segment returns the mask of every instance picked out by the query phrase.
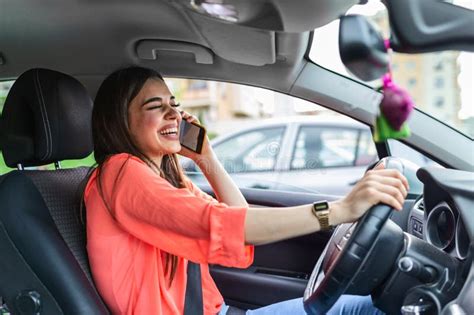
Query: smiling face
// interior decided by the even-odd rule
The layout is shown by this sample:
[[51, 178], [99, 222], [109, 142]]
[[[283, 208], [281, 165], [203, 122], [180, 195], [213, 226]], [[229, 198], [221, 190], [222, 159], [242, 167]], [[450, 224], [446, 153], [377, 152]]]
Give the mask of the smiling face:
[[146, 155], [160, 166], [162, 157], [167, 154], [178, 153], [181, 149], [178, 135], [179, 125], [181, 122], [181, 115], [177, 108], [179, 106], [163, 81], [158, 79], [148, 79], [136, 97], [132, 100], [128, 109], [128, 119], [130, 134], [136, 146]]

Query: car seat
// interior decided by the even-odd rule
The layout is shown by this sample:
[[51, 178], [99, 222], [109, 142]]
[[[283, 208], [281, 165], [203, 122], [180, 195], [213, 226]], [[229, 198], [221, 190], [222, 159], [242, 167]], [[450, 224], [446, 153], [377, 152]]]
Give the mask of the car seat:
[[55, 163], [58, 169], [60, 160], [84, 158], [93, 150], [91, 128], [92, 102], [85, 88], [75, 79], [59, 72], [43, 69], [32, 69], [21, 75], [12, 86], [3, 110], [1, 134], [1, 148], [7, 166], [19, 168], [0, 177], [0, 296], [12, 314], [110, 314], [94, 287], [87, 259], [85, 227], [80, 218], [81, 190], [88, 171], [85, 166], [73, 169], [33, 170], [28, 168]]

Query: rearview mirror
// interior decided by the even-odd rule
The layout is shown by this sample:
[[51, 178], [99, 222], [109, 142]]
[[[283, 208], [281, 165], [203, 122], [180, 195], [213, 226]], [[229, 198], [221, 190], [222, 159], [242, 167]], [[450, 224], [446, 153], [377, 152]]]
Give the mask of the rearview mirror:
[[340, 18], [339, 43], [339, 50], [341, 59], [347, 69], [357, 77], [365, 81], [371, 81], [380, 78], [389, 71], [389, 58], [384, 43], [384, 39], [374, 25], [369, 22], [365, 17], [358, 15], [347, 15]]

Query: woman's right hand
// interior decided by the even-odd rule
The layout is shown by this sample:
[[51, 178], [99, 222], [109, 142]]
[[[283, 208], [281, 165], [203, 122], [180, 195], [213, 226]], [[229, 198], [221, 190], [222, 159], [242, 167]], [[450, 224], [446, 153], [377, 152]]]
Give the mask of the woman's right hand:
[[[196, 164], [203, 163], [208, 163], [208, 160], [214, 158], [214, 154], [207, 135], [206, 133], [204, 140], [201, 153], [199, 154], [188, 149], [183, 146], [179, 154], [188, 158], [192, 159]], [[181, 111], [182, 120], [186, 120], [189, 123], [195, 123], [200, 124], [199, 120], [194, 116], [185, 111]]]
[[383, 164], [379, 164], [373, 169], [365, 173], [361, 180], [357, 183], [347, 196], [336, 202], [337, 206], [330, 214], [330, 224], [335, 225], [345, 223], [353, 222], [357, 220], [369, 209], [373, 206], [382, 203], [387, 205], [397, 210], [402, 210], [404, 201], [407, 195], [409, 188], [408, 181], [399, 171], [391, 169], [384, 169]]

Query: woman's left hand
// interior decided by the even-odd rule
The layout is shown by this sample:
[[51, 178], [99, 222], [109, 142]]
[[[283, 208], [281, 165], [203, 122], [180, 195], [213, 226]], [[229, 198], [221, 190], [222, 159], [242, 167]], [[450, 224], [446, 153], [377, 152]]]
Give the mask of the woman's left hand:
[[330, 217], [330, 222], [332, 218], [332, 225], [353, 222], [357, 220], [369, 209], [373, 206], [382, 203], [387, 205], [399, 211], [402, 210], [404, 202], [409, 190], [409, 186], [406, 177], [396, 170], [392, 169], [385, 169], [383, 164], [378, 164], [375, 168], [366, 172], [365, 174], [349, 193], [349, 194], [342, 199], [334, 202], [339, 205]]
[[[191, 159], [195, 162], [197, 163], [204, 159], [206, 159], [213, 156], [213, 153], [211, 145], [210, 145], [208, 137], [206, 132], [203, 143], [201, 154], [199, 154], [182, 146], [181, 147], [181, 151], [177, 154], [179, 154], [186, 157]], [[182, 120], [184, 120], [188, 122], [189, 123], [193, 123], [200, 124], [199, 120], [194, 116], [184, 111], [181, 111]]]

